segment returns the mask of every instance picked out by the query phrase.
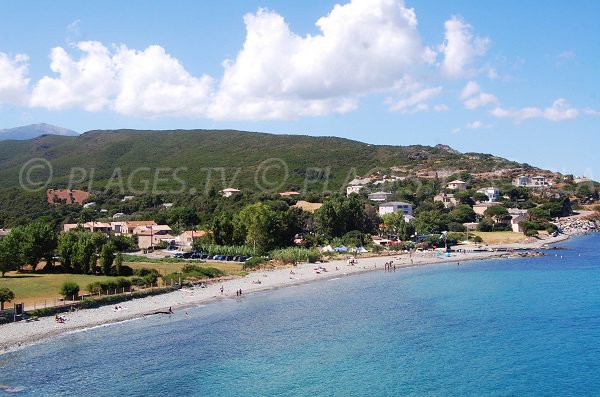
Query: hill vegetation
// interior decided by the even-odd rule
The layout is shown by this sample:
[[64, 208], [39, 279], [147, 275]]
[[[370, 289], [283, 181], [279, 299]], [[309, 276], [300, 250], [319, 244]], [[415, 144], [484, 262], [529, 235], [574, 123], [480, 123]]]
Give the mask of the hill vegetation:
[[[115, 131], [91, 131], [76, 137], [48, 135], [25, 141], [8, 141], [0, 145], [0, 188], [15, 187], [19, 185], [19, 174], [23, 165], [33, 158], [45, 158], [54, 168], [50, 187], [67, 187], [70, 180], [82, 180], [74, 188], [102, 189], [110, 182], [118, 186], [119, 171], [125, 181], [131, 180], [134, 190], [144, 188], [144, 181], [158, 168], [178, 169], [177, 177], [184, 181], [187, 189], [205, 191], [212, 186], [220, 190], [230, 184], [241, 189], [255, 189], [257, 172], [261, 181], [273, 181], [262, 188], [300, 190], [306, 186], [309, 190], [322, 190], [325, 184], [330, 190], [339, 190], [356, 176], [371, 174], [377, 171], [388, 174], [392, 168], [404, 174], [451, 169], [472, 172], [489, 172], [502, 169], [528, 166], [487, 154], [461, 154], [446, 147], [372, 145], [337, 137], [314, 137], [294, 135], [277, 135], [250, 132], [202, 130], [150, 131], [119, 130]], [[157, 186], [162, 188], [181, 187], [180, 183], [170, 178]], [[137, 171], [141, 167], [149, 167], [148, 171]], [[282, 179], [284, 171], [288, 177]], [[73, 175], [74, 167], [79, 170]]]

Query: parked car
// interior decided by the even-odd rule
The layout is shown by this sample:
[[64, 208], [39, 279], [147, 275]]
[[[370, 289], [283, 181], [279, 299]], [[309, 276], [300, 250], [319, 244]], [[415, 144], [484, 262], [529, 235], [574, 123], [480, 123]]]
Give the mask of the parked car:
[[225, 257], [225, 260], [228, 261], [232, 261], [234, 257], [234, 256], [229, 255]]
[[173, 258], [184, 258], [183, 253], [175, 253], [173, 256]]
[[239, 256], [237, 260], [239, 262], [245, 262], [247, 259], [247, 257], [245, 256]]

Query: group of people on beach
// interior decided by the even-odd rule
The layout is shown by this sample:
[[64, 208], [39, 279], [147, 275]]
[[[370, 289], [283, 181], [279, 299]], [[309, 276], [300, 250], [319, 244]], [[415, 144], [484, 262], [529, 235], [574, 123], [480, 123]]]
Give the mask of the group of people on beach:
[[63, 316], [61, 316], [57, 314], [55, 316], [55, 322], [59, 323], [63, 323], [66, 322], [67, 319]]
[[238, 297], [242, 295], [242, 289], [240, 289], [236, 291], [236, 296], [238, 296]]
[[393, 261], [386, 262], [384, 265], [384, 270], [387, 271], [396, 271], [396, 266], [393, 262], [395, 261], [391, 260]]

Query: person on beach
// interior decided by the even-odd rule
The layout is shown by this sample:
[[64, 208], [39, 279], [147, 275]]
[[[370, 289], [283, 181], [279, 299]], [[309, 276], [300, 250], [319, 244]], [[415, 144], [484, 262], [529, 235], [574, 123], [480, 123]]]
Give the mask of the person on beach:
[[224, 290], [223, 284], [220, 288], [220, 293], [223, 294]]
[[243, 295], [242, 294], [242, 289], [238, 289], [240, 290], [237, 292], [239, 292], [239, 296]]
[[169, 311], [168, 309], [169, 314], [173, 314], [174, 313], [171, 307], [169, 307]]

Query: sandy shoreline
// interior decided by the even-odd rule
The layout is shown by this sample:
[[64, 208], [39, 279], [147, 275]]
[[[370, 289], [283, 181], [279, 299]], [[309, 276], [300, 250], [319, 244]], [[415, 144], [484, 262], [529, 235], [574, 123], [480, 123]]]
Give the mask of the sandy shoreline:
[[[185, 316], [185, 308], [192, 307], [221, 300], [238, 298], [235, 292], [241, 289], [244, 296], [251, 293], [297, 285], [314, 281], [346, 276], [377, 270], [384, 271], [385, 263], [392, 261], [397, 269], [440, 263], [473, 261], [507, 256], [507, 252], [485, 252], [453, 253], [451, 257], [437, 256], [432, 252], [417, 253], [411, 256], [407, 254], [384, 256], [359, 259], [357, 264], [353, 265], [341, 260], [328, 262], [320, 265], [310, 264], [301, 264], [295, 267], [280, 268], [253, 272], [244, 277], [238, 277], [218, 283], [210, 284], [205, 288], [183, 289], [164, 294], [126, 301], [121, 304], [124, 310], [116, 311], [114, 305], [64, 314], [68, 321], [62, 323], [55, 322], [54, 317], [43, 317], [37, 321], [27, 322], [23, 321], [0, 326], [0, 354], [16, 350], [25, 346], [43, 341], [55, 336], [107, 324], [139, 318], [157, 311], [166, 310], [170, 307], [175, 311], [174, 316]], [[553, 238], [542, 239], [531, 244], [513, 244], [501, 246], [516, 249], [538, 249], [545, 244], [551, 244], [568, 239], [569, 235], [560, 235]], [[316, 266], [321, 266], [328, 271], [315, 271]], [[223, 286], [223, 293], [219, 290]]]

